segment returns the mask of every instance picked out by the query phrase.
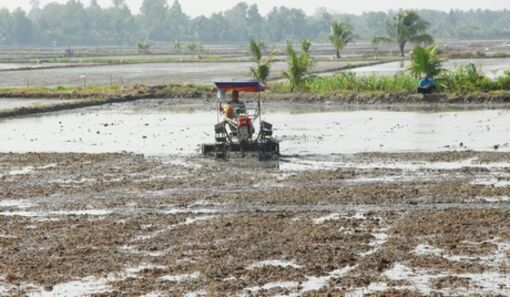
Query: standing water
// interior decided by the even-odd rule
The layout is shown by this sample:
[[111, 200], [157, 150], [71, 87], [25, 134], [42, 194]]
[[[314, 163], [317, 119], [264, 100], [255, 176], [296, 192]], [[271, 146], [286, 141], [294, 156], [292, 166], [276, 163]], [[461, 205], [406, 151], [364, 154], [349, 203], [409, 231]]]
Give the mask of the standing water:
[[[276, 137], [282, 141], [281, 154], [324, 154], [370, 152], [426, 152], [470, 149], [483, 151], [492, 150], [496, 145], [500, 150], [509, 151], [510, 133], [510, 109], [435, 112], [367, 110], [351, 111], [332, 106], [325, 112], [317, 110], [317, 106], [294, 108], [279, 104], [269, 104], [264, 120], [274, 124]], [[127, 151], [149, 155], [194, 155], [199, 153], [201, 144], [214, 142], [213, 127], [218, 117], [211, 105], [207, 107], [188, 105], [177, 107], [165, 107], [163, 101], [152, 100], [135, 103], [114, 104], [109, 108], [98, 107], [0, 121], [0, 152], [79, 152], [94, 153]]]

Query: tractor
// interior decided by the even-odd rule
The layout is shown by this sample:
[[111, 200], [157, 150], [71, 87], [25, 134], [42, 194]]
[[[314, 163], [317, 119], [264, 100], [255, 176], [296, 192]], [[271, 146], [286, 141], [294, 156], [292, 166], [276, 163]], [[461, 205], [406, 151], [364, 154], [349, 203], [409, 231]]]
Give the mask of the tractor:
[[[240, 152], [242, 157], [248, 152], [254, 152], [258, 153], [260, 157], [266, 158], [279, 155], [279, 141], [273, 138], [273, 125], [267, 122], [262, 120], [260, 94], [257, 103], [257, 109], [250, 114], [242, 102], [229, 102], [225, 99], [228, 92], [239, 92], [260, 93], [266, 90], [266, 85], [258, 82], [216, 82], [217, 102], [217, 124], [214, 126], [215, 144], [202, 144], [202, 155], [213, 155], [219, 159], [227, 159], [230, 152]], [[259, 125], [258, 134], [255, 128], [255, 124], [258, 120]]]

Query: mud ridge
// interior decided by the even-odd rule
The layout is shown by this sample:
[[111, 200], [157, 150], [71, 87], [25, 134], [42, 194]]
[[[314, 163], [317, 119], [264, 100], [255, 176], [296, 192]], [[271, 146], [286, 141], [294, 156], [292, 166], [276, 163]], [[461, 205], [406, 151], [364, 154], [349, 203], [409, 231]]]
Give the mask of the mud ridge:
[[77, 109], [93, 106], [98, 106], [113, 103], [118, 103], [131, 101], [140, 99], [127, 95], [129, 96], [116, 96], [104, 99], [82, 100], [76, 100], [76, 102], [68, 102], [59, 104], [47, 105], [43, 106], [23, 107], [13, 109], [9, 110], [0, 111], [0, 118], [9, 118], [21, 116], [31, 115], [43, 113]]
[[[266, 102], [284, 102], [315, 104], [338, 104], [348, 106], [383, 106], [388, 108], [399, 105], [406, 104], [415, 106], [434, 107], [439, 108], [453, 105], [460, 106], [491, 106], [497, 103], [500, 108], [510, 103], [510, 93], [486, 93], [462, 95], [456, 94], [442, 94], [426, 95], [403, 93], [374, 94], [368, 93], [346, 93], [324, 94], [296, 93], [278, 94], [273, 93], [261, 94], [260, 99]], [[207, 100], [213, 98], [212, 92], [185, 88], [175, 91], [168, 91], [168, 86], [136, 86], [114, 95], [104, 95], [97, 93], [82, 93], [78, 92], [58, 93], [45, 92], [37, 93], [18, 93], [12, 92], [0, 93], [0, 98], [40, 98], [76, 99], [77, 102], [41, 106], [25, 107], [0, 111], [0, 118], [6, 118], [51, 112], [76, 109], [93, 106], [98, 106], [107, 104], [134, 101], [145, 99], [180, 99], [194, 101], [198, 99]], [[260, 97], [253, 96], [246, 96], [246, 100], [255, 100]]]
[[34, 71], [41, 70], [61, 69], [66, 68], [73, 68], [88, 67], [101, 66], [110, 65], [108, 64], [89, 63], [91, 64], [82, 64], [62, 65], [49, 66], [35, 67], [26, 67], [16, 68], [0, 69], [0, 72], [10, 72], [27, 71], [36, 70]]

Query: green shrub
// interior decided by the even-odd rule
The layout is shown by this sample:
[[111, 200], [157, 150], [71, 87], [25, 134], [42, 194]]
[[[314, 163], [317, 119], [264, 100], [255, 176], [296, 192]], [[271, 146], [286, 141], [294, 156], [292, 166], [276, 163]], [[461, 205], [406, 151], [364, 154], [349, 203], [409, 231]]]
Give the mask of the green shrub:
[[475, 65], [471, 63], [452, 71], [444, 71], [438, 78], [439, 91], [456, 92], [464, 92], [487, 91], [497, 90], [499, 89], [497, 80], [492, 80], [483, 75], [479, 69]]
[[[357, 92], [415, 92], [418, 84], [418, 79], [409, 74], [401, 74], [393, 76], [380, 76], [372, 75], [364, 77], [360, 77], [352, 72], [341, 72], [334, 75], [321, 77], [317, 76], [312, 76], [307, 78], [303, 81], [300, 90], [313, 93]], [[499, 77], [495, 79], [491, 79], [483, 75], [479, 69], [473, 64], [469, 64], [452, 71], [442, 71], [437, 78], [438, 91], [443, 92], [457, 93], [460, 92], [486, 92], [504, 90], [510, 90], [510, 72], [506, 72], [504, 76]], [[271, 90], [276, 93], [284, 93], [292, 91], [292, 85], [288, 83], [280, 83], [271, 86]]]
[[498, 77], [496, 80], [497, 85], [498, 83], [498, 88], [501, 90], [510, 90], [510, 71], [506, 71], [504, 76]]

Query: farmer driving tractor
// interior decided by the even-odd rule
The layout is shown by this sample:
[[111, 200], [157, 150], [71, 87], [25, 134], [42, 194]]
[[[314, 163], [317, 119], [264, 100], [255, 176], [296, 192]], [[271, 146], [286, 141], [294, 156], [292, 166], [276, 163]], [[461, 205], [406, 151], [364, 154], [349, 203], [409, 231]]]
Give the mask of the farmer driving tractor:
[[[218, 101], [217, 118], [218, 122], [214, 127], [216, 143], [212, 144], [202, 144], [202, 154], [215, 153], [217, 158], [225, 158], [229, 152], [241, 152], [242, 157], [247, 152], [257, 152], [263, 157], [279, 154], [279, 141], [273, 138], [273, 125], [267, 122], [262, 120], [260, 97], [257, 103], [257, 108], [254, 113], [249, 113], [244, 102], [239, 100], [239, 92], [260, 93], [266, 90], [266, 85], [258, 82], [243, 82], [215, 82]], [[227, 92], [231, 92], [231, 98], [228, 102], [223, 101]], [[257, 135], [255, 128], [255, 121], [259, 122], [259, 130]]]
[[246, 106], [244, 102], [240, 101], [239, 100], [239, 92], [238, 90], [234, 90], [233, 92], [232, 90], [231, 100], [224, 105], [222, 107], [222, 111], [227, 118], [231, 119], [239, 117], [239, 115], [244, 114], [246, 114]]
[[[224, 117], [231, 121], [227, 121], [228, 125], [231, 129], [231, 131], [236, 131], [240, 127], [244, 126], [248, 126], [247, 137], [251, 138], [251, 137], [255, 131], [254, 127], [252, 126], [252, 122], [250, 118], [247, 114], [246, 106], [245, 103], [239, 100], [239, 90], [232, 90], [231, 101], [227, 102], [220, 107], [220, 111], [222, 112]], [[238, 132], [234, 132], [235, 135]]]

